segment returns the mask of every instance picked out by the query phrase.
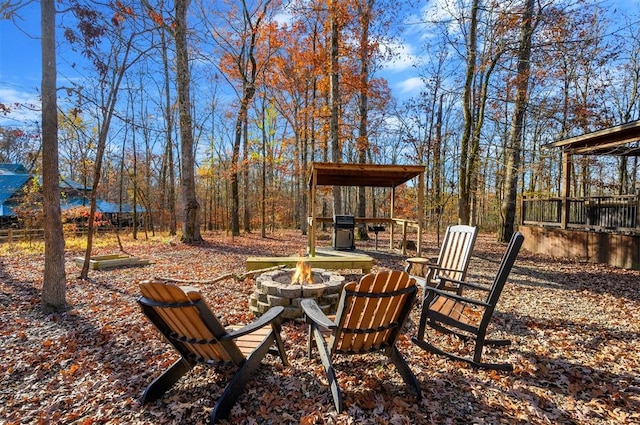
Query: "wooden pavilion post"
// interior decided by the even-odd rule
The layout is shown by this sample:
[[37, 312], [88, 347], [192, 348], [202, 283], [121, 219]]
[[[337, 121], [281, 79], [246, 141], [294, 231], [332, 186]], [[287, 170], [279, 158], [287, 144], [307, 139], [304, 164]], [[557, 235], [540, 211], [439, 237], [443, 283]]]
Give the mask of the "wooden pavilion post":
[[308, 218], [307, 218], [309, 227], [308, 236], [308, 255], [311, 257], [315, 257], [316, 253], [316, 231], [317, 223], [315, 215], [316, 215], [316, 198], [317, 176], [317, 170], [313, 166], [311, 174], [309, 186]]
[[424, 219], [424, 173], [420, 173], [418, 177], [418, 208], [417, 215], [418, 213], [417, 224], [418, 227], [417, 232], [417, 239], [416, 244], [417, 252], [417, 256], [421, 258], [422, 246], [422, 231]]
[[570, 194], [570, 183], [572, 156], [567, 150], [563, 150], [562, 157], [562, 165], [563, 169], [562, 171], [561, 194], [561, 215], [560, 219], [561, 225], [561, 229], [566, 229], [569, 219], [569, 207], [568, 198]]
[[389, 249], [393, 249], [394, 235], [394, 230], [395, 224], [394, 220], [395, 218], [394, 214], [395, 200], [395, 186], [391, 186], [390, 203], [390, 216], [391, 220], [390, 225], [390, 242]]

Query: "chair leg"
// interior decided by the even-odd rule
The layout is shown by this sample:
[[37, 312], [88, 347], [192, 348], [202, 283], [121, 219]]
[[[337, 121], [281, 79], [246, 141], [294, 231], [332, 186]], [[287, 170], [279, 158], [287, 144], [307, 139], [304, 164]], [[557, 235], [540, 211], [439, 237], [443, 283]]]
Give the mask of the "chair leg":
[[417, 334], [418, 339], [423, 340], [426, 329], [427, 315], [428, 310], [432, 297], [429, 297], [429, 293], [426, 293], [422, 300], [421, 313], [419, 321], [418, 329]]
[[193, 363], [182, 357], [172, 365], [149, 385], [144, 392], [141, 399], [141, 403], [144, 404], [154, 401], [162, 397], [163, 394], [168, 390], [185, 374], [193, 367]]
[[322, 363], [326, 373], [328, 382], [336, 410], [340, 414], [342, 411], [342, 398], [333, 366], [331, 361], [330, 354], [326, 347], [321, 331], [316, 327], [312, 327], [313, 335]]
[[307, 339], [307, 355], [310, 360], [312, 357], [312, 351], [314, 344], [313, 332], [314, 328], [311, 324], [308, 326]]
[[502, 346], [506, 346], [511, 345], [511, 340], [505, 339], [486, 339], [485, 342], [486, 345], [496, 346], [497, 347]]
[[278, 354], [284, 366], [288, 366], [289, 365], [286, 354], [282, 338], [280, 333], [281, 329], [280, 325], [272, 324], [273, 331], [276, 345], [278, 351], [277, 355]]
[[227, 419], [233, 406], [242, 393], [248, 381], [255, 376], [255, 372], [260, 365], [262, 360], [269, 351], [271, 345], [275, 340], [273, 331], [246, 359], [239, 368], [229, 383], [216, 403], [211, 415], [211, 424], [217, 423], [218, 419]]
[[452, 353], [444, 351], [424, 340], [420, 340], [414, 337], [412, 338], [412, 342], [421, 348], [432, 353], [445, 356], [451, 359], [461, 361], [469, 364], [474, 367], [478, 368], [508, 371], [513, 371], [513, 365], [506, 363], [487, 363], [474, 359], [474, 360], [456, 355]]
[[386, 353], [391, 360], [402, 377], [404, 381], [409, 388], [414, 394], [419, 401], [422, 397], [420, 386], [415, 376], [402, 356], [396, 347], [394, 346], [387, 348]]
[[[470, 336], [446, 327], [441, 325], [437, 322], [433, 321], [428, 321], [428, 325], [432, 328], [442, 333], [449, 335], [453, 335], [458, 338], [466, 342], [475, 339]], [[420, 338], [423, 339], [425, 338]]]

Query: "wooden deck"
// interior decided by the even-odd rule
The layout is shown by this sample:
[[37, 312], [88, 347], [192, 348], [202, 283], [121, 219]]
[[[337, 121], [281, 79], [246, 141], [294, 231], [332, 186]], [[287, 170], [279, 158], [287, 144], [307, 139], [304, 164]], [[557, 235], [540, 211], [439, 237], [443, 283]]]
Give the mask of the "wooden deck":
[[565, 230], [556, 228], [520, 225], [519, 229], [525, 236], [524, 248], [530, 252], [548, 254], [558, 257], [562, 257], [597, 263], [607, 264], [627, 269], [640, 270], [640, 235], [636, 234], [625, 235], [608, 232], [583, 231], [574, 229]]
[[[153, 264], [150, 260], [140, 258], [127, 255], [115, 254], [110, 255], [92, 256], [89, 263], [89, 269], [93, 270], [104, 269], [123, 267], [139, 266]], [[82, 268], [84, 264], [84, 257], [78, 257], [74, 259], [77, 267]]]
[[304, 256], [276, 257], [248, 257], [246, 261], [246, 270], [257, 270], [282, 265], [289, 267], [295, 267], [298, 262], [302, 261], [306, 262], [315, 268], [334, 269], [361, 269], [363, 273], [368, 273], [372, 270], [373, 262], [372, 257], [362, 253], [350, 251], [340, 251], [329, 249], [316, 249], [316, 255], [312, 257]]

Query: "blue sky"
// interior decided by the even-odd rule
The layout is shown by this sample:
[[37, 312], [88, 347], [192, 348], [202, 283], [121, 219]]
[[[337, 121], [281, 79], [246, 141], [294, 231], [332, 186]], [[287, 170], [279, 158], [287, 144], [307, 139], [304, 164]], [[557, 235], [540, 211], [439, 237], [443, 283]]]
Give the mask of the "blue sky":
[[[23, 19], [17, 20], [15, 25], [12, 21], [0, 20], [0, 103], [11, 104], [16, 103], [37, 104], [41, 76], [40, 39], [40, 13], [39, 2], [33, 2], [19, 13]], [[416, 71], [412, 66], [412, 61], [420, 55], [420, 38], [409, 31], [405, 33], [406, 40], [395, 48], [402, 53], [393, 64], [389, 64], [382, 74], [387, 78], [396, 97], [401, 98], [414, 94], [420, 89], [421, 83]], [[34, 123], [40, 121], [39, 112], [24, 110], [6, 117], [0, 116], [0, 125], [13, 127], [25, 123]], [[63, 85], [65, 77], [74, 78], [74, 73], [68, 63], [70, 56], [58, 50], [58, 71], [63, 77], [59, 77], [58, 83]], [[640, 13], [640, 0], [603, 0], [603, 4], [618, 4], [623, 13]], [[61, 46], [66, 46], [65, 41], [60, 36], [57, 43]], [[436, 4], [439, 0], [424, 3]]]
[[[40, 42], [39, 38], [40, 30], [40, 15], [39, 1], [28, 6], [24, 14], [25, 19], [17, 21], [22, 31], [10, 21], [0, 20], [0, 103], [7, 103], [11, 104], [15, 102], [30, 103], [37, 103], [37, 96], [40, 84], [41, 74]], [[11, 125], [16, 125], [15, 120], [26, 119], [35, 119], [39, 122], [39, 112], [19, 114], [13, 119], [0, 117], [0, 124]]]

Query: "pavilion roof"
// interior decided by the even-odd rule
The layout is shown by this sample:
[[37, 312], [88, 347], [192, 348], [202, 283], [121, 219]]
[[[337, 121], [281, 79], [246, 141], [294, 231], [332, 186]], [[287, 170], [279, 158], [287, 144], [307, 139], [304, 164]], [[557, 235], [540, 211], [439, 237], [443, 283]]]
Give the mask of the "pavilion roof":
[[620, 125], [565, 139], [543, 145], [546, 149], [561, 148], [566, 153], [582, 155], [605, 155], [628, 156], [640, 156], [640, 120]]
[[425, 166], [417, 165], [393, 165], [371, 164], [337, 163], [329, 163], [315, 162], [311, 165], [309, 177], [310, 186], [315, 173], [318, 186], [357, 186], [380, 187], [396, 187], [418, 176], [425, 171]]

